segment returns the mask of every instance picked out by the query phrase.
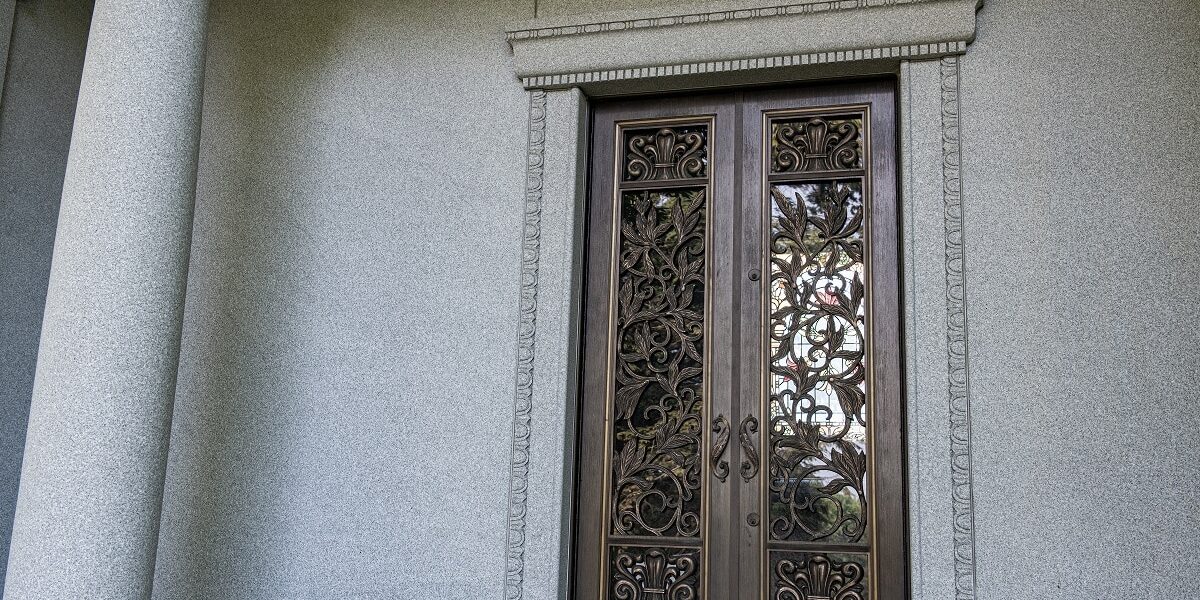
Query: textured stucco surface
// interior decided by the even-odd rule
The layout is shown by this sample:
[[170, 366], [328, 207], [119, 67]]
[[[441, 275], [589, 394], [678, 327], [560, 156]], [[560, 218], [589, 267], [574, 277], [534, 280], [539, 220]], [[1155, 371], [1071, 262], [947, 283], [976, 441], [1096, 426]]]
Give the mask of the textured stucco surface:
[[18, 600], [141, 599], [150, 596], [181, 326], [192, 211], [205, 28], [205, 1], [99, 0], [93, 14], [59, 212], [5, 587], [5, 599]]
[[1200, 236], [1200, 70], [1200, 2], [1180, 0], [1151, 3], [989, 0], [979, 15], [979, 37], [962, 62], [963, 162], [978, 568], [980, 600], [1087, 598], [1200, 598], [1200, 518], [1200, 419], [1196, 410], [1200, 385], [1200, 262], [1196, 258]]
[[920, 600], [949, 600], [955, 598], [953, 533], [951, 500], [950, 417], [947, 389], [946, 264], [943, 185], [942, 90], [940, 60], [907, 63], [902, 68], [899, 86], [900, 132], [902, 262], [905, 351], [907, 478], [909, 541], [912, 598]]
[[531, 423], [529, 486], [524, 584], [525, 598], [560, 598], [565, 593], [571, 547], [569, 534], [572, 518], [576, 402], [579, 311], [581, 280], [583, 210], [585, 202], [587, 124], [585, 120], [586, 100], [578, 90], [548, 92], [547, 96], [538, 281], [538, 304]]
[[[194, 247], [155, 598], [472, 598], [501, 596], [525, 161], [526, 97], [515, 81], [501, 31], [532, 13], [530, 3], [345, 3], [218, 0], [213, 13]], [[1196, 83], [1198, 8], [1185, 0], [1164, 1], [1146, 13], [1133, 5], [992, 0], [980, 14], [979, 38], [962, 63], [962, 123], [979, 598], [1190, 597], [1198, 561], [1194, 401], [1200, 272], [1191, 256], [1199, 234]], [[945, 287], [937, 63], [910, 64], [905, 173], [905, 217], [909, 395], [910, 504], [915, 599], [953, 598], [946, 406]], [[535, 381], [525, 597], [553, 598], [565, 488], [555, 486], [570, 475], [551, 456], [569, 442], [569, 414], [547, 414], [570, 388], [570, 254], [572, 185], [546, 182], [539, 317], [537, 371], [559, 376]], [[565, 91], [548, 98], [547, 151], [571, 153], [576, 106]], [[569, 177], [569, 164], [546, 160], [547, 177]], [[548, 12], [575, 12], [562, 2], [543, 5]]]
[[[940, 2], [921, 2], [847, 10], [822, 10], [810, 13], [777, 15], [753, 18], [720, 18], [703, 22], [661, 27], [624, 27], [609, 31], [513, 40], [517, 75], [523, 76], [612, 71], [612, 79], [619, 79], [621, 70], [641, 67], [713, 62], [737, 69], [733, 64], [745, 59], [800, 55], [823, 52], [926, 45], [923, 53], [930, 54], [929, 45], [970, 40], [974, 36], [976, 2], [972, 0], [949, 0]], [[535, 28], [600, 23], [623, 16], [618, 13], [606, 12], [567, 18], [538, 19], [517, 26]], [[688, 14], [686, 8], [673, 8], [668, 11], [656, 11], [665, 16]]]
[[[91, 12], [91, 1], [48, 0], [18, 3], [14, 14], [12, 2], [0, 2], [0, 21], [15, 16], [3, 95], [0, 99], [0, 416], [0, 586], [2, 590], [23, 451], [58, 212]], [[0, 36], [9, 32], [0, 22]], [[0, 49], [8, 45], [9, 39], [0, 40]]]
[[502, 22], [527, 16], [532, 3], [271, 1], [218, 0], [213, 4], [194, 238], [183, 347], [155, 590], [157, 599], [228, 598], [499, 598], [503, 586], [528, 98], [512, 75]]

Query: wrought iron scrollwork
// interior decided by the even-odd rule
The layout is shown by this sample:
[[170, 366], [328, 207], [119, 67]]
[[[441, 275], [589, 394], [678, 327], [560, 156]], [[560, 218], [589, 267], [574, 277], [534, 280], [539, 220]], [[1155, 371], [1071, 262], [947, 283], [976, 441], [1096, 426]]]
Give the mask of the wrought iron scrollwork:
[[650, 132], [631, 132], [626, 139], [626, 153], [623, 177], [625, 181], [641, 181], [664, 180], [705, 177], [707, 172], [707, 148], [706, 129], [698, 126], [662, 127]]
[[777, 185], [772, 188], [770, 355], [770, 500], [772, 505], [771, 538], [781, 540], [856, 542], [862, 540], [868, 521], [866, 486], [867, 460], [865, 298], [863, 251], [864, 211], [861, 184], [856, 181], [831, 181], [802, 184]]
[[830, 119], [814, 117], [773, 123], [771, 144], [772, 162], [772, 172], [780, 173], [795, 172], [830, 171], [861, 168], [863, 151], [860, 139], [861, 119]]
[[774, 568], [773, 600], [866, 600], [867, 596], [865, 581], [866, 571], [862, 565], [852, 561], [841, 562], [832, 560], [824, 555], [807, 555], [797, 554], [788, 556], [777, 561]]
[[748, 482], [759, 472], [759, 455], [751, 436], [758, 431], [759, 421], [752, 415], [747, 415], [742, 421], [739, 427], [739, 440], [744, 458], [741, 463], [739, 472], [744, 481]]
[[692, 537], [699, 535], [702, 443], [704, 298], [705, 282], [705, 193], [702, 188], [666, 192], [627, 192], [622, 196], [619, 282], [617, 292], [616, 357], [611, 500], [611, 532], [616, 535]]
[[667, 549], [631, 547], [614, 547], [613, 552], [613, 563], [611, 589], [611, 597], [617, 600], [694, 600], [699, 597], [699, 551], [695, 549], [677, 548]]
[[725, 482], [730, 472], [730, 467], [728, 461], [722, 459], [728, 444], [730, 437], [730, 425], [728, 419], [723, 415], [719, 415], [713, 420], [712, 431], [714, 435], [711, 461], [713, 473], [721, 482]]

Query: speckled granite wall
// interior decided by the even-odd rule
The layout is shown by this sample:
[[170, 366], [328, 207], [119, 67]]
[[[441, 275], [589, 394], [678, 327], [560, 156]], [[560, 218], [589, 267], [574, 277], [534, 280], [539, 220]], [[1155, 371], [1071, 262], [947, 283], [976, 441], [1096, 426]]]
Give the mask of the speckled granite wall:
[[[90, 0], [43, 0], [16, 3], [16, 11], [0, 18], [15, 17], [3, 94], [0, 100], [0, 586], [2, 590], [20, 471], [59, 204], [91, 12]], [[0, 3], [0, 7], [12, 9], [11, 3]]]
[[1200, 482], [1198, 394], [1200, 387], [1200, 262], [1196, 258], [1200, 236], [1200, 69], [1200, 2], [1181, 0], [1148, 3], [1020, 0], [989, 0], [979, 14], [979, 37], [961, 62], [963, 172], [967, 265], [979, 598], [985, 600], [1087, 598], [1200, 598]]
[[[488, 598], [502, 595], [528, 101], [513, 78], [501, 32], [507, 23], [532, 16], [532, 3], [425, 3], [215, 0], [192, 267], [155, 598]], [[961, 62], [961, 118], [974, 461], [977, 597], [984, 600], [1196, 596], [1198, 552], [1195, 392], [1200, 264], [1192, 258], [1200, 232], [1197, 73], [1200, 7], [1189, 0], [1167, 0], [1151, 8], [1117, 2], [990, 0], [979, 15], [979, 38]], [[952, 597], [949, 489], [913, 508], [928, 556], [923, 598]], [[914, 350], [908, 366], [929, 377], [928, 398], [946, 369], [942, 340], [916, 336], [938, 346]], [[911, 224], [922, 233], [908, 252], [945, 252], [939, 222]], [[937, 119], [939, 98], [926, 89], [910, 100], [918, 113]], [[922, 465], [914, 477], [935, 481], [948, 467], [948, 456]], [[535, 516], [528, 537], [552, 548], [558, 538]], [[923, 406], [909, 414], [941, 433], [937, 407]], [[554, 591], [540, 574], [525, 597], [547, 599]], [[926, 269], [912, 280], [944, 287], [943, 272]], [[912, 66], [912, 79], [939, 77], [936, 63]], [[581, 12], [573, 1], [545, 2], [547, 13]], [[935, 302], [911, 313], [945, 321], [945, 310]], [[934, 156], [941, 140], [921, 137], [911, 146]], [[912, 207], [941, 220], [934, 197]], [[937, 171], [915, 167], [908, 174], [937, 183]], [[529, 505], [538, 515], [554, 511], [545, 498]], [[572, 112], [551, 95], [551, 115]], [[563, 292], [561, 262], [550, 272]], [[547, 364], [570, 365], [559, 357], [538, 357]], [[563, 321], [546, 334], [563, 336]]]
[[511, 72], [502, 22], [524, 17], [527, 3], [284, 0], [256, 1], [215, 0], [211, 10], [210, 45], [191, 273], [155, 593], [158, 599], [227, 598], [496, 598], [502, 594], [512, 411], [528, 99]]

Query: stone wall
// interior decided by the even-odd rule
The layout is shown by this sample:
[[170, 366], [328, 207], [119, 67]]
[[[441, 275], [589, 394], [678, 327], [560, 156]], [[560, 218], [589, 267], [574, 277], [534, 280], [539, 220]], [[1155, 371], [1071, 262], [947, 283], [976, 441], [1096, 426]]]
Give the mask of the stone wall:
[[213, 3], [194, 235], [181, 364], [156, 581], [156, 598], [496, 598], [502, 593], [514, 372], [528, 100], [512, 74], [502, 30], [506, 19], [528, 17], [526, 3], [429, 2], [282, 0], [248, 2], [217, 0]]
[[1181, 0], [1152, 3], [1016, 0], [988, 0], [979, 15], [979, 37], [962, 60], [963, 168], [974, 458], [979, 597], [987, 600], [1142, 597], [1199, 597], [1200, 479], [1200, 419], [1196, 410], [1200, 357], [1200, 261], [1195, 260], [1200, 234], [1200, 105], [1196, 91], [1200, 86], [1200, 2]]
[[[517, 349], [528, 99], [513, 76], [503, 29], [533, 15], [533, 3], [356, 2], [214, 0], [194, 240], [181, 365], [155, 591], [158, 598], [479, 598], [503, 594], [512, 403]], [[1152, 10], [1121, 2], [990, 0], [979, 15], [979, 37], [961, 61], [961, 140], [975, 499], [976, 596], [983, 599], [1197, 595], [1197, 484], [1195, 391], [1200, 267], [1193, 257], [1200, 228], [1200, 154], [1196, 145], [1200, 7], [1187, 0], [1167, 0]], [[551, 238], [557, 290], [569, 293], [569, 236]], [[937, 599], [951, 592], [943, 571], [916, 572], [914, 587]], [[908, 364], [913, 373], [943, 372], [947, 353], [916, 350]], [[921, 516], [923, 528], [950, 521], [948, 488]], [[529, 540], [558, 540], [548, 520], [533, 520]], [[552, 459], [553, 446], [534, 446], [533, 468]], [[554, 104], [551, 114], [576, 119], [574, 100]], [[580, 12], [570, 1], [545, 4], [553, 15]], [[939, 240], [925, 235], [918, 251], [945, 252]], [[910, 281], [944, 286], [931, 270]], [[552, 588], [527, 589], [527, 598], [550, 598]], [[938, 76], [927, 63], [914, 68], [913, 77]], [[921, 111], [936, 107], [937, 97], [919, 97]], [[552, 218], [570, 221], [564, 206], [554, 205]], [[566, 358], [537, 358], [567, 370]], [[571, 328], [554, 321], [560, 343]]]

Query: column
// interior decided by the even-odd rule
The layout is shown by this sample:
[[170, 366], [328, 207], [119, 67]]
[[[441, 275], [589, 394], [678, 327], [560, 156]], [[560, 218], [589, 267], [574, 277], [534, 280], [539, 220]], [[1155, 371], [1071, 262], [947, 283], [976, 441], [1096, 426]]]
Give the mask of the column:
[[96, 0], [60, 208], [4, 597], [10, 600], [149, 599], [151, 592], [176, 375], [191, 234], [202, 96], [207, 0]]

